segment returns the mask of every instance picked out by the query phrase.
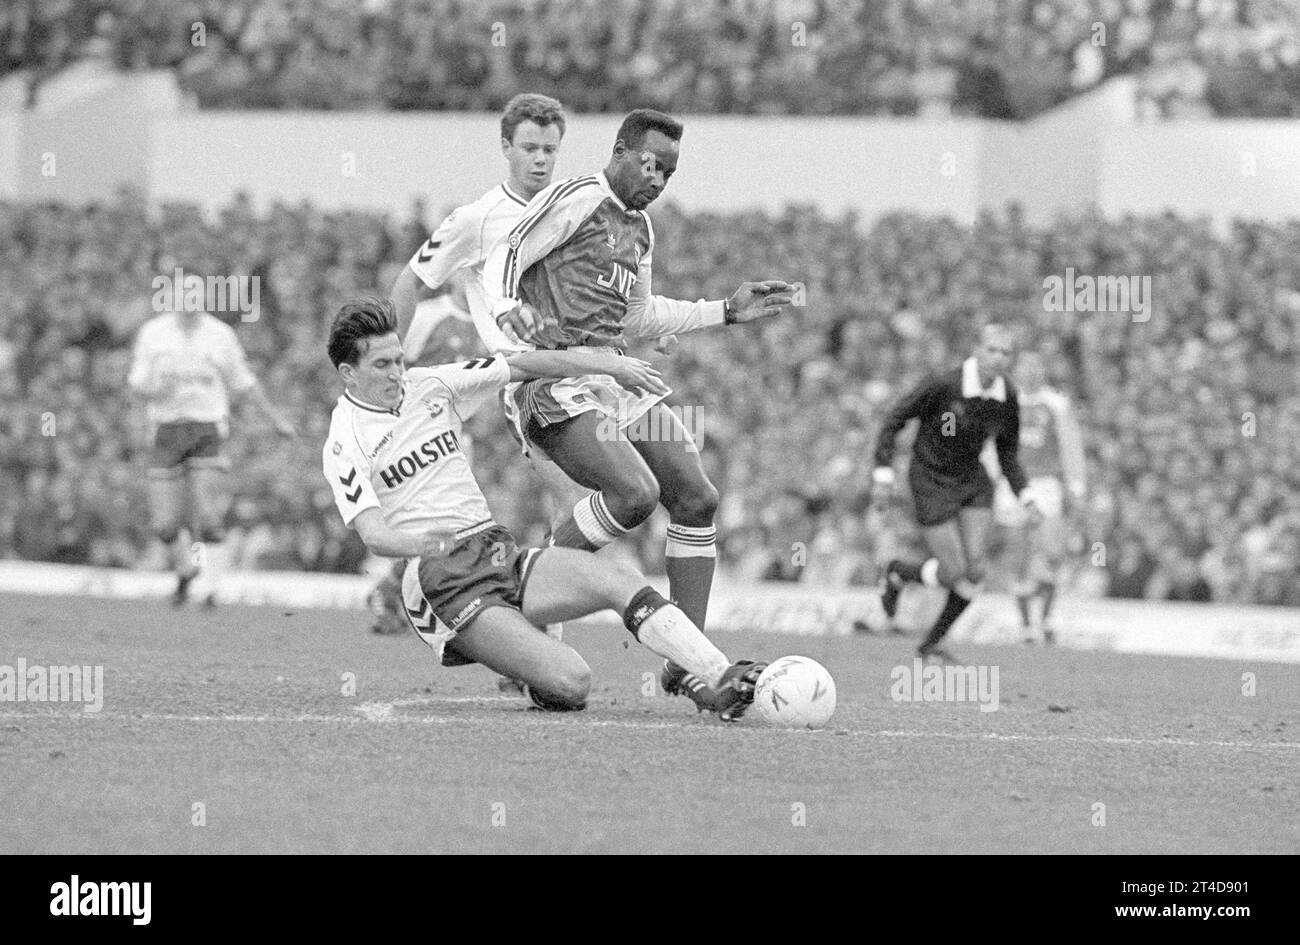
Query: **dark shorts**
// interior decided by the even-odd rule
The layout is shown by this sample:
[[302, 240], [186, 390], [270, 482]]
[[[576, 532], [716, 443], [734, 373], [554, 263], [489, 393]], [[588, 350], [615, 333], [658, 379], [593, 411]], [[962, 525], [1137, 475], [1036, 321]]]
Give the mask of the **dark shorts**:
[[913, 464], [908, 474], [915, 510], [915, 517], [918, 524], [923, 527], [937, 526], [956, 518], [961, 508], [968, 507], [991, 509], [995, 492], [993, 482], [981, 467], [976, 476], [960, 479], [940, 478]]
[[160, 424], [156, 430], [150, 462], [151, 473], [158, 475], [174, 475], [186, 468], [209, 468], [226, 469], [226, 461], [222, 454], [223, 438], [218, 424], [213, 422], [180, 421]]
[[458, 542], [448, 555], [421, 558], [418, 565], [420, 587], [434, 613], [448, 629], [455, 633], [465, 629], [486, 609], [497, 605], [520, 610], [531, 569], [541, 548], [519, 549], [508, 529], [495, 524]]

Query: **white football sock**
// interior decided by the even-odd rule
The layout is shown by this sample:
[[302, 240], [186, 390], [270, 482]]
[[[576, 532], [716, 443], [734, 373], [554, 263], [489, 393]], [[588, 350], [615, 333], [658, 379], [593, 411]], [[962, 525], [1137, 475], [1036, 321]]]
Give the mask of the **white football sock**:
[[202, 541], [199, 570], [191, 589], [191, 595], [201, 601], [216, 597], [219, 593], [221, 581], [226, 571], [227, 559], [225, 541]]
[[637, 632], [638, 640], [648, 648], [704, 680], [710, 686], [716, 686], [725, 670], [730, 666], [730, 661], [689, 619], [677, 606], [669, 604], [661, 607], [639, 624]]

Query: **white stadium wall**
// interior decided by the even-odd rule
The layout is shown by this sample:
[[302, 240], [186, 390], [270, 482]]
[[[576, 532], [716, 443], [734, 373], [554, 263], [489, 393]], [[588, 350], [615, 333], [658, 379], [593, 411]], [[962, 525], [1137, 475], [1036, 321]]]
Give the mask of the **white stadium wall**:
[[[1094, 205], [1111, 214], [1169, 211], [1214, 217], [1300, 218], [1300, 123], [1289, 121], [1193, 121], [1143, 124], [1135, 120], [1131, 82], [1117, 80], [1027, 124], [956, 120], [687, 116], [683, 158], [669, 195], [689, 208], [718, 211], [812, 203], [833, 214], [852, 209], [868, 222], [892, 210], [913, 210], [971, 221], [982, 210], [1019, 202], [1032, 222], [1043, 223], [1060, 213]], [[201, 112], [184, 109], [164, 74], [137, 78], [108, 80], [89, 94], [56, 96], [32, 113], [0, 113], [0, 197], [81, 202], [106, 197], [124, 183], [142, 188], [154, 202], [180, 200], [215, 208], [243, 190], [261, 207], [275, 200], [310, 200], [325, 208], [355, 208], [405, 213], [415, 199], [425, 199], [431, 214], [480, 192], [501, 178], [495, 114], [362, 112]], [[560, 177], [589, 172], [603, 166], [620, 116], [574, 114], [558, 167]], [[46, 154], [55, 154], [59, 171], [53, 178], [40, 172]]]
[[[497, 150], [499, 116], [492, 114], [414, 114], [268, 113], [189, 114], [160, 121], [154, 125], [147, 175], [150, 195], [160, 201], [189, 199], [218, 205], [242, 189], [260, 205], [272, 199], [309, 199], [328, 207], [403, 210], [417, 197], [429, 198], [435, 207], [479, 193], [501, 179], [504, 166]], [[792, 202], [814, 203], [833, 213], [853, 208], [869, 218], [900, 208], [970, 217], [975, 208], [980, 122], [932, 125], [901, 121], [683, 116], [687, 126], [680, 165], [669, 194], [688, 208], [720, 211], [753, 206], [774, 211]], [[594, 172], [606, 163], [620, 117], [601, 115], [572, 117], [557, 168], [559, 178]], [[957, 173], [943, 174], [946, 153]]]

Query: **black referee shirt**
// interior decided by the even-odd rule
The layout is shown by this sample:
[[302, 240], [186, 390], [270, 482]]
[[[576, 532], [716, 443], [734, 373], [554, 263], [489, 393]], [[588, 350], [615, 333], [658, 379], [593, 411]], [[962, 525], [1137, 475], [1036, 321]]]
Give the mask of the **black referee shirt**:
[[968, 485], [987, 475], [978, 457], [987, 438], [994, 437], [1001, 470], [1018, 496], [1027, 483], [1018, 459], [1019, 411], [1017, 394], [1009, 379], [1003, 378], [1004, 401], [987, 396], [965, 396], [971, 389], [971, 382], [964, 383], [964, 374], [973, 375], [973, 367], [964, 366], [929, 377], [902, 399], [889, 413], [879, 436], [874, 456], [875, 467], [891, 467], [896, 437], [908, 420], [919, 417], [920, 425], [913, 448], [913, 464], [937, 480]]

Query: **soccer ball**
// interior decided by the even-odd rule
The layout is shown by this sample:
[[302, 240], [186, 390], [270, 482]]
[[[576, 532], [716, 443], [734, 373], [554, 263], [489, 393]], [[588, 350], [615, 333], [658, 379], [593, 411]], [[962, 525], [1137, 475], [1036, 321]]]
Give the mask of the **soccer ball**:
[[766, 721], [781, 727], [815, 729], [826, 725], [836, 708], [836, 689], [834, 681], [825, 667], [810, 658], [799, 656], [785, 656], [771, 663], [761, 674], [756, 684], [754, 704], [758, 712]]

